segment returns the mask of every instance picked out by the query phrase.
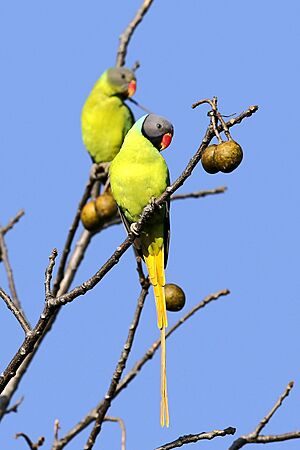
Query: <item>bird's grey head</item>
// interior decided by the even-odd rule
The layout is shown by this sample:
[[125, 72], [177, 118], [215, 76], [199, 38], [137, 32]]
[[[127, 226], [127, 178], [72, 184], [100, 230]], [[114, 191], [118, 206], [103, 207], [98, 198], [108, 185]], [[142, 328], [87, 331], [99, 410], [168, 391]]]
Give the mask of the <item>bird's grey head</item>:
[[142, 125], [142, 133], [158, 150], [162, 150], [166, 148], [171, 142], [174, 133], [174, 129], [172, 124], [166, 119], [164, 117], [153, 114], [146, 115], [146, 117]]
[[107, 70], [107, 80], [110, 86], [114, 90], [115, 94], [123, 96], [125, 98], [132, 96], [135, 92], [136, 88], [136, 79], [135, 75], [133, 71], [127, 68], [123, 67], [118, 68], [114, 67]]

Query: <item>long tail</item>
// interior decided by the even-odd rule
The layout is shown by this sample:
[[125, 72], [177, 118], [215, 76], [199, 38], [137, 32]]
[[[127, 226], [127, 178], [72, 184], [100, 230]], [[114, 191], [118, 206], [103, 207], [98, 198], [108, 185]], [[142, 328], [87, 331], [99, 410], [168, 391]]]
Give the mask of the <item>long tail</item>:
[[168, 325], [167, 320], [165, 296], [164, 288], [165, 284], [164, 261], [164, 250], [162, 246], [156, 253], [145, 256], [145, 260], [149, 274], [150, 280], [153, 286], [156, 305], [157, 317], [157, 323], [158, 327], [161, 331], [161, 396], [160, 417], [160, 421], [162, 428], [164, 425], [169, 426], [169, 414], [167, 390], [166, 369], [166, 352], [165, 329]]

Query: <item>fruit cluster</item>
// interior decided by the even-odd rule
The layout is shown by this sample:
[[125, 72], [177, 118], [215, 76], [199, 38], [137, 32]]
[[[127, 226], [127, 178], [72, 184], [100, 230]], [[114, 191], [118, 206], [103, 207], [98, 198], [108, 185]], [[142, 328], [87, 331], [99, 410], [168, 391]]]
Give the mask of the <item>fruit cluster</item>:
[[204, 169], [207, 173], [214, 174], [220, 171], [225, 173], [229, 173], [236, 169], [242, 161], [243, 157], [243, 152], [241, 147], [238, 143], [233, 140], [227, 140], [229, 141], [221, 142], [218, 144], [213, 144], [207, 147], [204, 151], [201, 158], [202, 165]]
[[86, 203], [81, 212], [81, 220], [83, 225], [87, 230], [95, 232], [106, 222], [113, 218], [117, 212], [117, 205], [113, 197], [109, 192], [105, 192], [97, 197], [97, 198]]

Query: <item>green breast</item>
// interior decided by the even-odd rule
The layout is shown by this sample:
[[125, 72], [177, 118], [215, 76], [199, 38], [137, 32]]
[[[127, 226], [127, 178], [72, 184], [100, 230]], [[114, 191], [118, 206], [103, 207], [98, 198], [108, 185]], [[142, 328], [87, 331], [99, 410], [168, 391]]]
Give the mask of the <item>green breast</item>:
[[168, 169], [164, 159], [156, 148], [140, 133], [131, 128], [125, 139], [121, 150], [112, 163], [110, 170], [110, 178], [112, 191], [117, 203], [122, 210], [129, 222], [136, 222], [139, 218], [142, 211], [152, 198], [157, 198], [164, 192], [168, 184]]

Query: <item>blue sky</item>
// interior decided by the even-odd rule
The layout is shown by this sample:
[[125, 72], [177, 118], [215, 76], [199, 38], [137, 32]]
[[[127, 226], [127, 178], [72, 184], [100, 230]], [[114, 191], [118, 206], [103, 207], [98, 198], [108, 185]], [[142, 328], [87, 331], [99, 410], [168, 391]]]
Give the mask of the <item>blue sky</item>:
[[[244, 148], [244, 161], [233, 174], [207, 175], [199, 165], [180, 192], [186, 192], [226, 185], [229, 189], [224, 195], [173, 203], [171, 214], [172, 235], [167, 280], [181, 285], [188, 297], [184, 313], [205, 296], [220, 289], [230, 288], [231, 295], [209, 305], [171, 337], [167, 345], [171, 426], [167, 431], [159, 426], [159, 355], [147, 364], [139, 376], [114, 402], [109, 413], [125, 420], [128, 436], [128, 449], [152, 449], [181, 435], [230, 426], [237, 426], [237, 436], [251, 431], [273, 404], [290, 380], [296, 380], [294, 390], [268, 426], [264, 433], [280, 433], [299, 429], [300, 376], [299, 347], [299, 163], [297, 109], [299, 102], [299, 2], [290, 0], [286, 2], [198, 2], [166, 2], [155, 0], [152, 7], [136, 31], [129, 47], [127, 61], [129, 67], [139, 58], [138, 86], [135, 98], [150, 109], [172, 120], [175, 130], [173, 145], [164, 152], [173, 180], [179, 175], [197, 148], [208, 124], [206, 106], [192, 110], [190, 105], [201, 98], [217, 96], [222, 114], [238, 113], [252, 104], [260, 105], [259, 112], [232, 130], [232, 135]], [[27, 214], [6, 238], [22, 304], [33, 324], [43, 308], [44, 272], [52, 247], [61, 249], [89, 172], [90, 159], [81, 141], [79, 112], [93, 84], [105, 69], [114, 64], [119, 37], [142, 0], [104, 2], [32, 1], [26, 2], [2, 2], [0, 34], [1, 82], [0, 132], [1, 160], [0, 220], [3, 225], [22, 207]], [[7, 416], [1, 425], [1, 446], [7, 450], [25, 448], [25, 442], [13, 440], [15, 432], [26, 431], [34, 440], [41, 435], [47, 436], [44, 448], [50, 448], [54, 419], [59, 418], [63, 434], [103, 397], [126, 336], [139, 290], [132, 251], [128, 251], [117, 266], [94, 290], [65, 307], [24, 378], [15, 399], [26, 396], [18, 413]], [[119, 225], [94, 237], [73, 285], [81, 283], [97, 270], [125, 237], [124, 229]], [[23, 335], [12, 315], [0, 304], [0, 364], [3, 369], [23, 340]], [[128, 369], [158, 336], [152, 292], [146, 302], [133, 350], [128, 362]], [[106, 423], [94, 449], [119, 449], [119, 430], [116, 425]], [[194, 444], [193, 448], [227, 449], [233, 438], [222, 438]], [[88, 434], [86, 430], [66, 448], [81, 449]], [[280, 449], [295, 449], [296, 441], [280, 443]], [[1, 285], [7, 288], [4, 270], [0, 267]], [[171, 325], [181, 314], [169, 314]], [[145, 113], [133, 107], [136, 118]]]

